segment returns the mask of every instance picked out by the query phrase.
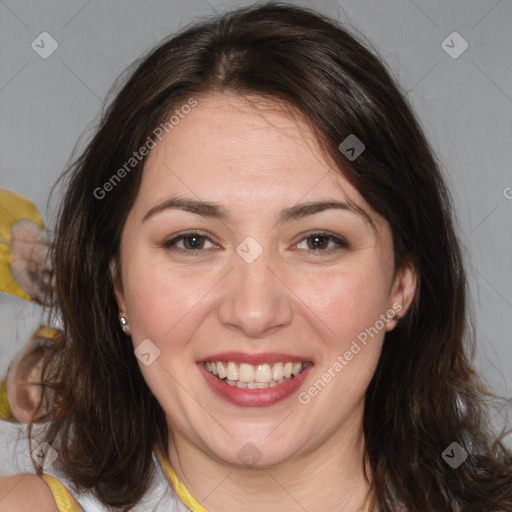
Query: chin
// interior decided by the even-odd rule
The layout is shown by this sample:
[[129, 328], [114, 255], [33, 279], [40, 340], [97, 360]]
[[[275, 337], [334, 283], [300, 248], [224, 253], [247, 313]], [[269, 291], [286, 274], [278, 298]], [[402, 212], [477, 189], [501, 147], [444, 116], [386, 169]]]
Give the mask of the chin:
[[[287, 462], [297, 454], [302, 446], [298, 441], [296, 447], [291, 446], [289, 442], [285, 442], [281, 439], [265, 439], [265, 435], [260, 435], [260, 439], [256, 439], [246, 435], [244, 436], [236, 437], [229, 442], [229, 446], [224, 443], [219, 446], [209, 446], [211, 453], [225, 464], [240, 469], [270, 469]], [[229, 452], [225, 449], [229, 447]]]

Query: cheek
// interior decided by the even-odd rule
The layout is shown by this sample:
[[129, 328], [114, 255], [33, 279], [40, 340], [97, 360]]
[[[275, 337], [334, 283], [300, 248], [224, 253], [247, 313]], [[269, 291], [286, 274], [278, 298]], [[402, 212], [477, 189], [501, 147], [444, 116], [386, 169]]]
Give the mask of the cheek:
[[[321, 432], [336, 428], [361, 402], [372, 378], [379, 360], [385, 332], [386, 323], [380, 318], [380, 314], [386, 314], [387, 289], [385, 279], [376, 278], [376, 274], [355, 271], [348, 272], [338, 272], [333, 276], [315, 280], [315, 287], [310, 287], [303, 311], [310, 310], [309, 321], [314, 328], [315, 333], [321, 340], [319, 347], [319, 364], [309, 386], [304, 388], [297, 397], [299, 404], [310, 407], [309, 411], [321, 411], [316, 414], [309, 414], [307, 421], [311, 429]], [[323, 411], [329, 411], [329, 419], [326, 421]], [[337, 408], [332, 407], [333, 403], [339, 404]]]
[[[316, 316], [315, 326], [322, 334], [322, 339], [335, 347], [342, 346], [354, 339], [367, 328], [373, 326], [382, 314], [386, 314], [388, 298], [386, 282], [383, 269], [372, 266], [366, 269], [354, 269], [333, 272], [332, 274], [318, 275], [303, 289], [304, 304], [315, 314], [310, 316], [313, 320]], [[378, 326], [382, 329], [381, 321]]]
[[151, 258], [146, 257], [134, 261], [126, 265], [126, 275], [124, 288], [127, 313], [129, 319], [133, 342], [136, 346], [141, 340], [149, 338], [162, 349], [175, 351], [189, 338], [197, 324], [196, 315], [200, 305], [208, 291], [212, 287], [211, 278], [199, 279], [193, 275], [171, 272], [164, 264], [152, 265]]

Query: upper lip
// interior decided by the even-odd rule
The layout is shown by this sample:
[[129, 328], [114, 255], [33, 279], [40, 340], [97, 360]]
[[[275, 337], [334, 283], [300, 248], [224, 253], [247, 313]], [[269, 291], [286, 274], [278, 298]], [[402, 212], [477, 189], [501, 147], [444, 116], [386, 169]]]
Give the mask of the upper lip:
[[212, 361], [216, 362], [221, 361], [252, 364], [255, 365], [260, 364], [282, 362], [313, 362], [306, 357], [283, 353], [270, 352], [250, 353], [232, 351], [226, 352], [218, 353], [204, 357], [200, 360], [201, 362]]

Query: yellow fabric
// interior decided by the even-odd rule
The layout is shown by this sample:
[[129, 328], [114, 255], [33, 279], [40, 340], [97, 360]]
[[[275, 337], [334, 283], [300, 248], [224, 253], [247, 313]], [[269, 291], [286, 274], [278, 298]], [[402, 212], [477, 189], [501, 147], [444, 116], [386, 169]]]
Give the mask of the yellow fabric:
[[82, 508], [76, 500], [70, 493], [66, 487], [56, 478], [47, 474], [41, 474], [42, 478], [46, 481], [52, 492], [58, 508], [59, 512], [83, 512]]
[[17, 422], [13, 414], [8, 400], [6, 380], [0, 381], [0, 420], [11, 422]]
[[44, 230], [46, 227], [36, 206], [28, 199], [13, 192], [8, 190], [0, 189], [0, 290], [22, 298], [29, 301], [33, 299], [17, 282], [11, 271], [10, 265], [14, 262], [12, 257], [11, 250], [12, 235], [11, 231], [14, 224], [22, 219], [27, 219], [32, 221]]
[[183, 483], [181, 483], [172, 468], [166, 456], [164, 456], [160, 449], [156, 446], [155, 453], [160, 464], [171, 485], [182, 502], [192, 512], [208, 512], [190, 493]]
[[365, 502], [364, 507], [360, 512], [370, 512], [370, 503], [374, 492], [370, 491]]
[[[160, 464], [169, 481], [182, 503], [192, 512], [208, 512], [190, 493], [183, 483], [180, 482], [177, 476], [172, 468], [168, 459], [161, 451], [158, 447], [155, 447], [155, 453]], [[370, 504], [372, 496], [372, 492], [370, 492], [365, 502], [364, 508], [359, 512], [370, 512]]]
[[57, 343], [60, 339], [62, 333], [60, 330], [47, 326], [40, 325], [35, 331], [32, 336], [32, 338], [41, 337], [47, 338], [52, 340]]

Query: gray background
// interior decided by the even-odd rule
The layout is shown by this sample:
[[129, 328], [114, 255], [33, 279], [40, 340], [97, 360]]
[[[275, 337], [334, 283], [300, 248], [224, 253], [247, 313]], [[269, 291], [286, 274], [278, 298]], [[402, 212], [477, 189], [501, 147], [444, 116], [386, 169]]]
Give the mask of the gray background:
[[[511, 268], [512, 222], [512, 115], [512, 2], [508, 0], [413, 0], [318, 0], [293, 3], [310, 7], [342, 20], [354, 30], [359, 31], [375, 46], [391, 68], [407, 93], [445, 169], [456, 204], [462, 238], [466, 251], [478, 336], [477, 366], [494, 392], [512, 397], [512, 272]], [[241, 1], [191, 0], [128, 1], [70, 0], [66, 1], [0, 0], [1, 67], [0, 72], [0, 187], [13, 190], [33, 200], [51, 227], [58, 194], [47, 209], [50, 188], [64, 167], [79, 136], [94, 125], [106, 94], [116, 77], [136, 58], [164, 37], [199, 17], [250, 3]], [[8, 363], [41, 320], [40, 308], [15, 297], [0, 293], [0, 371], [4, 371]], [[44, 31], [48, 31], [60, 46], [48, 59], [42, 59], [31, 47], [31, 43]], [[469, 43], [468, 49], [455, 60], [440, 45], [454, 30]], [[15, 433], [10, 426], [0, 421], [2, 451]], [[0, 471], [15, 471], [21, 467], [0, 456]]]

